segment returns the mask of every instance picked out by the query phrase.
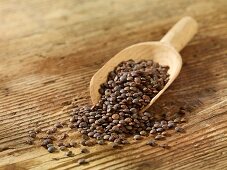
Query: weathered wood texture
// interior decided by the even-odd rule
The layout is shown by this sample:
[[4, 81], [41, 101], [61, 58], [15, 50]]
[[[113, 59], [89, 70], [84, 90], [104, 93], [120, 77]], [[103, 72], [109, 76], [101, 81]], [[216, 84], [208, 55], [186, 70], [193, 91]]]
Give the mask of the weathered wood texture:
[[[17, 169], [110, 169], [220, 169], [226, 169], [227, 165], [227, 9], [227, 0], [176, 0], [172, 1], [164, 0], [99, 0], [95, 1], [51, 0], [0, 0], [0, 7], [0, 100], [0, 148], [9, 147], [8, 149], [0, 151], [0, 169], [12, 170]], [[24, 144], [28, 131], [38, 124], [42, 127], [47, 127], [61, 119], [65, 120], [69, 118], [67, 107], [62, 113], [61, 108], [74, 98], [75, 105], [83, 105], [90, 102], [88, 89], [90, 78], [105, 62], [122, 49], [135, 43], [153, 40], [159, 40], [176, 21], [186, 15], [192, 15], [199, 23], [199, 31], [196, 36], [182, 52], [184, 65], [179, 77], [156, 103], [154, 107], [161, 109], [163, 105], [182, 106], [186, 105], [192, 111], [187, 115], [189, 122], [184, 126], [187, 132], [183, 134], [174, 134], [166, 140], [172, 148], [168, 150], [154, 148], [144, 145], [145, 141], [132, 143], [121, 150], [113, 150], [108, 145], [103, 147], [99, 146], [91, 148], [91, 153], [83, 155], [79, 154], [72, 158], [53, 160], [52, 158], [61, 156], [63, 153], [48, 154], [44, 148]], [[91, 162], [87, 165], [78, 167], [76, 162], [80, 157], [85, 157]], [[75, 147], [74, 152], [78, 153], [79, 149]]]

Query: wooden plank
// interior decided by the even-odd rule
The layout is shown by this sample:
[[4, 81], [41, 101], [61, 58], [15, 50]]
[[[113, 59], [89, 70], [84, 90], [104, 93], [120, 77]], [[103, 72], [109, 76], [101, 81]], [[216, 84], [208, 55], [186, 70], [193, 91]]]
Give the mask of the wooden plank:
[[[0, 151], [0, 169], [119, 169], [223, 169], [227, 167], [227, 128], [226, 124], [227, 114], [227, 18], [227, 2], [223, 0], [189, 0], [185, 1], [149, 0], [140, 1], [134, 0], [85, 1], [61, 0], [57, 1], [49, 0], [22, 0], [20, 1], [0, 1], [0, 31], [1, 35], [0, 41], [0, 148], [9, 147]], [[90, 103], [88, 88], [91, 77], [105, 62], [122, 49], [135, 43], [152, 40], [159, 40], [176, 21], [186, 15], [194, 16], [198, 21], [200, 26], [198, 34], [182, 52], [184, 66], [176, 81], [155, 104], [151, 109], [161, 112], [168, 111], [162, 106], [187, 107], [191, 112], [187, 115], [189, 122], [185, 124], [186, 134], [173, 134], [167, 141], [172, 149], [151, 148], [145, 145], [145, 140], [141, 142], [134, 142], [120, 150], [114, 150], [109, 146], [96, 146], [90, 148], [90, 153], [84, 155], [79, 153], [79, 148], [72, 149], [76, 153], [76, 157], [52, 160], [63, 156], [63, 153], [48, 154], [45, 149], [34, 146], [29, 146], [24, 143], [27, 136], [27, 132], [37, 125], [46, 128], [60, 120], [68, 120], [70, 108], [66, 107], [62, 110], [65, 105], [73, 100], [74, 105], [82, 105]], [[78, 167], [77, 160], [83, 157], [91, 162], [87, 165]]]

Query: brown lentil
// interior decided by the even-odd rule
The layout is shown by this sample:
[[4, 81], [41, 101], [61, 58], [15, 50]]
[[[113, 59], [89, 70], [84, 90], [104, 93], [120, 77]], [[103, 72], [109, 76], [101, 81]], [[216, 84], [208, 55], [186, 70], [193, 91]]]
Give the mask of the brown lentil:
[[148, 141], [146, 144], [152, 146], [156, 146], [157, 145], [155, 141], [153, 140]]
[[165, 137], [159, 134], [155, 136], [155, 139], [158, 140], [163, 139]]
[[67, 151], [65, 155], [69, 157], [73, 157], [74, 155], [72, 151], [68, 151], [68, 153]]
[[81, 148], [80, 152], [83, 153], [88, 153], [89, 152], [88, 149], [84, 148]]
[[53, 146], [48, 147], [47, 149], [49, 153], [52, 153], [57, 149]]
[[34, 139], [32, 138], [28, 138], [26, 141], [26, 143], [30, 145], [34, 144]]
[[141, 140], [143, 138], [139, 135], [135, 135], [134, 138], [136, 140]]
[[79, 159], [78, 162], [79, 165], [86, 164], [89, 162], [85, 159], [83, 158], [81, 159]]
[[184, 132], [185, 130], [183, 128], [179, 127], [175, 127], [175, 131], [178, 132]]

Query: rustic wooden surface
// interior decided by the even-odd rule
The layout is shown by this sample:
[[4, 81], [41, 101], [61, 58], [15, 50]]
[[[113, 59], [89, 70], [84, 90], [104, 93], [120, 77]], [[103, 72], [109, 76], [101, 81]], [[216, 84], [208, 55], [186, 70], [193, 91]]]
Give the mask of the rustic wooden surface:
[[[227, 9], [227, 0], [176, 0], [172, 1], [164, 0], [110, 0], [106, 1], [102, 0], [90, 1], [56, 0], [0, 0], [0, 7], [0, 107], [0, 169], [14, 170], [23, 169], [139, 169], [227, 169]], [[83, 105], [90, 102], [88, 87], [92, 76], [105, 62], [122, 49], [135, 43], [152, 40], [159, 40], [176, 21], [187, 14], [196, 18], [199, 23], [199, 33], [182, 52], [184, 65], [179, 77], [156, 103], [154, 107], [163, 109], [162, 105], [177, 106], [185, 106], [191, 111], [187, 115], [189, 122], [184, 125], [187, 133], [171, 135], [167, 140], [172, 149], [166, 150], [158, 147], [154, 148], [144, 145], [145, 141], [136, 142], [119, 150], [114, 150], [107, 146], [98, 146], [90, 148], [91, 152], [87, 154], [78, 154], [74, 157], [65, 159], [53, 160], [53, 158], [60, 157], [63, 153], [48, 154], [46, 150], [40, 147], [26, 145], [24, 142], [27, 136], [27, 132], [37, 125], [44, 127], [48, 127], [59, 120], [65, 120], [69, 118], [68, 112], [70, 108], [66, 106], [61, 112], [62, 108], [74, 99], [74, 105]], [[76, 161], [82, 157], [87, 158], [91, 163], [79, 167]], [[80, 148], [75, 148], [73, 152], [78, 153]]]

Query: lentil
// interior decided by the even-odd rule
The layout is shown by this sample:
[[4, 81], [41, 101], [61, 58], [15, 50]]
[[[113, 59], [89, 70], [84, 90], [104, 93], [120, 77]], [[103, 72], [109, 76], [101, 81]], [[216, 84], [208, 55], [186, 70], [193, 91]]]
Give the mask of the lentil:
[[86, 164], [89, 162], [85, 159], [83, 158], [81, 159], [79, 159], [78, 162], [79, 165]]
[[88, 153], [89, 152], [88, 149], [85, 148], [81, 148], [81, 153]]
[[139, 135], [135, 135], [134, 138], [136, 140], [141, 140], [143, 138]]
[[175, 127], [175, 131], [178, 132], [184, 132], [184, 129], [180, 127]]
[[53, 153], [54, 152], [56, 148], [53, 146], [48, 147], [47, 149], [49, 153]]
[[68, 151], [68, 153], [67, 151], [65, 155], [69, 157], [73, 157], [74, 155], [72, 151]]
[[148, 141], [146, 144], [152, 146], [156, 146], [157, 145], [155, 141], [153, 140]]

